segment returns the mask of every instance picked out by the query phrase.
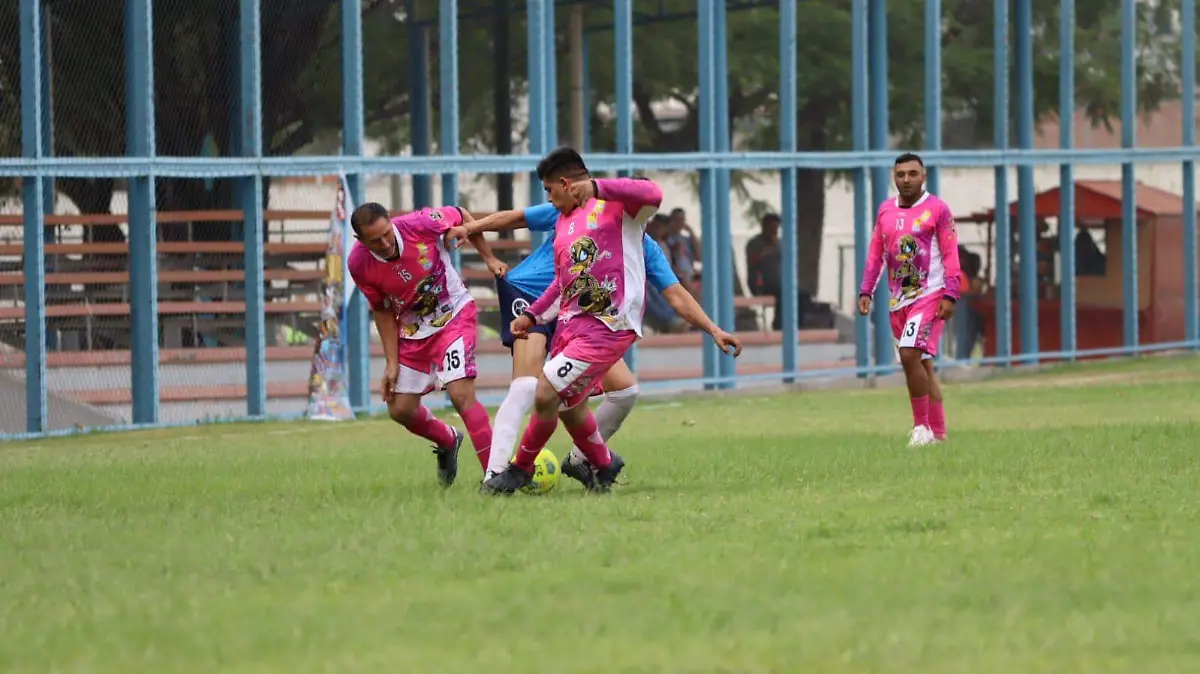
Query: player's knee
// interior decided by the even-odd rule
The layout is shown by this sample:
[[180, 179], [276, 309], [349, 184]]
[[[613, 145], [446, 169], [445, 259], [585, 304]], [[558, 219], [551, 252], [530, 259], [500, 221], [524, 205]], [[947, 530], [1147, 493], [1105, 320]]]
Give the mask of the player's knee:
[[623, 407], [632, 408], [636, 403], [641, 394], [638, 385], [635, 383], [627, 387], [619, 390], [609, 391], [605, 391], [604, 395], [606, 400]]
[[921, 363], [922, 353], [919, 349], [906, 347], [898, 349], [901, 363], [905, 368], [922, 367]]
[[559, 397], [553, 386], [544, 377], [539, 379], [538, 385], [535, 398], [535, 409], [544, 416], [550, 413], [557, 413], [559, 405]]
[[419, 407], [419, 400], [414, 401], [405, 396], [403, 397], [397, 396], [390, 401], [388, 405], [388, 413], [392, 420], [401, 425], [407, 426], [415, 419], [416, 413]]
[[471, 408], [475, 405], [476, 399], [475, 393], [473, 389], [459, 388], [457, 390], [447, 391], [452, 405], [460, 414]]

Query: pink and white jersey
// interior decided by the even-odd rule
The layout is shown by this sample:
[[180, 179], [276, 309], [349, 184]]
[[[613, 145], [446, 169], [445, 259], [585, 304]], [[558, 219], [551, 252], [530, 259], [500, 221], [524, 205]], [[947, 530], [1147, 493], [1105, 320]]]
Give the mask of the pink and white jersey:
[[556, 224], [554, 244], [555, 279], [530, 309], [542, 321], [550, 320], [555, 316], [564, 323], [579, 317], [593, 317], [613, 331], [632, 330], [640, 337], [645, 306], [646, 276], [643, 237], [647, 222], [660, 207], [663, 192], [655, 182], [641, 179], [615, 178], [595, 180], [597, 196], [570, 214], [560, 216]]
[[389, 260], [377, 256], [365, 245], [357, 241], [349, 257], [348, 266], [352, 278], [374, 310], [392, 309], [396, 317], [401, 339], [423, 339], [437, 332], [465, 307], [473, 303], [473, 298], [453, 266], [442, 237], [447, 231], [462, 222], [462, 212], [457, 207], [450, 206], [435, 209], [425, 208], [392, 219], [399, 255]]
[[949, 207], [938, 197], [926, 192], [912, 205], [901, 207], [898, 198], [888, 199], [880, 205], [868, 252], [867, 262], [860, 290], [861, 294], [872, 295], [882, 273], [886, 270], [890, 299], [890, 310], [895, 311], [927, 296], [939, 293], [956, 300], [960, 294], [960, 270], [955, 223]]

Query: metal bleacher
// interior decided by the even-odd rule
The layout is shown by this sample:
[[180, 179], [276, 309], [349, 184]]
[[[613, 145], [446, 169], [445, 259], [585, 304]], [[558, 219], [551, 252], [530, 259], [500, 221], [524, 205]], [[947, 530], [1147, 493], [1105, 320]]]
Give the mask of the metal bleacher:
[[[126, 242], [91, 242], [86, 235], [63, 241], [60, 232], [99, 225], [124, 225], [124, 215], [53, 215], [45, 220], [55, 235], [46, 246], [46, 317], [52, 341], [46, 364], [51, 372], [90, 372], [105, 384], [52, 384], [53, 396], [114, 413], [114, 422], [125, 420], [132, 397], [129, 381], [131, 323]], [[169, 418], [170, 406], [219, 405], [234, 406], [246, 396], [241, 364], [245, 361], [244, 341], [243, 244], [239, 241], [164, 240], [157, 243], [158, 308], [160, 328], [159, 369], [178, 374], [164, 378], [159, 397]], [[267, 399], [289, 408], [301, 405], [309, 390], [306, 375], [321, 306], [321, 290], [327, 245], [321, 234], [329, 219], [328, 211], [266, 211], [268, 240], [264, 247], [268, 365], [278, 373], [267, 385]], [[22, 245], [9, 239], [0, 243], [0, 340], [4, 345], [0, 358], [6, 368], [23, 365], [24, 318]], [[703, 375], [698, 363], [681, 365], [678, 354], [698, 354], [704, 336], [695, 331], [678, 334], [648, 334], [639, 347], [644, 356], [638, 376], [646, 382], [699, 378]], [[501, 359], [508, 353], [489, 330], [499, 327], [493, 277], [470, 246], [462, 248], [462, 276], [477, 298], [483, 335], [478, 350], [481, 358]], [[763, 313], [775, 303], [771, 297], [737, 297], [736, 307], [758, 314], [758, 329], [740, 333], [747, 347], [778, 350], [781, 334], [764, 329], [771, 323]], [[240, 221], [241, 211], [158, 212], [158, 222], [186, 225], [189, 232], [208, 223]], [[491, 239], [492, 250], [512, 265], [529, 253], [529, 240]], [[480, 390], [497, 390], [508, 386], [508, 366], [481, 367]], [[802, 330], [798, 340], [809, 345], [837, 342], [835, 330]], [[746, 375], [781, 372], [777, 357], [741, 367]], [[2, 215], [0, 231], [19, 231], [20, 215]], [[809, 367], [832, 367], [844, 363], [841, 357]], [[382, 347], [372, 343], [372, 360], [382, 359]], [[655, 354], [676, 354], [675, 358], [655, 358]]]

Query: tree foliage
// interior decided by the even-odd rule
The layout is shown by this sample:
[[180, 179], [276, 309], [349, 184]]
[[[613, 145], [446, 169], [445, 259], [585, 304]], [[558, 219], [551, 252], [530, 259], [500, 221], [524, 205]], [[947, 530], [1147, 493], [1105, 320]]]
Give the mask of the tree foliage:
[[[238, 155], [236, 106], [238, 92], [236, 4], [159, 0], [154, 3], [156, 128], [160, 155]], [[285, 156], [313, 149], [335, 153], [342, 121], [339, 4], [331, 0], [262, 0], [262, 89], [264, 152]], [[64, 2], [51, 4], [55, 154], [66, 156], [109, 156], [123, 153], [126, 115], [122, 14], [103, 2]], [[637, 109], [636, 150], [651, 152], [697, 150], [699, 114], [697, 25], [694, 0], [665, 0], [635, 7], [663, 13], [640, 16], [634, 36], [634, 101]], [[850, 1], [801, 0], [798, 15], [798, 139], [802, 150], [841, 150], [850, 147]], [[520, 110], [494, 110], [495, 44], [504, 25], [508, 30], [509, 90], [517, 102], [525, 87], [524, 0], [462, 0], [458, 52], [462, 149], [468, 151], [495, 151], [497, 113], [512, 116], [514, 137], [527, 133]], [[436, 3], [426, 0], [363, 0], [365, 115], [368, 134], [390, 152], [399, 152], [409, 144], [410, 72], [414, 54], [410, 21], [436, 19]], [[992, 3], [988, 0], [943, 0], [943, 107], [948, 124], [947, 146], [987, 144], [992, 135]], [[728, 13], [729, 111], [738, 149], [771, 149], [778, 146], [778, 11], [772, 6]], [[1119, 0], [1077, 2], [1076, 95], [1094, 123], [1105, 124], [1119, 116]], [[920, 147], [923, 134], [923, 1], [891, 0], [888, 21], [890, 125], [896, 147]], [[1139, 107], [1150, 110], [1178, 94], [1178, 42], [1172, 21], [1179, 0], [1138, 3]], [[613, 148], [612, 120], [601, 113], [615, 102], [610, 4], [586, 3], [593, 148]], [[0, 70], [0, 155], [19, 155], [19, 40], [15, 39], [17, 3], [0, 3], [0, 39]], [[826, 186], [835, 177], [821, 170], [799, 171], [801, 287], [816, 292]], [[1057, 105], [1058, 0], [1035, 0], [1035, 107], [1039, 120], [1053, 115]], [[232, 204], [231, 185], [160, 180], [159, 209], [221, 208]], [[86, 212], [107, 212], [114, 180], [58, 180], [58, 187]], [[568, 128], [567, 5], [557, 10], [558, 117], [562, 137]], [[437, 23], [429, 31], [433, 149], [437, 149]], [[670, 118], [656, 103], [673, 100], [685, 110], [681, 119]], [[115, 230], [96, 234], [103, 238], [120, 236]], [[212, 236], [225, 237], [230, 232], [212, 228]], [[739, 186], [755, 175], [738, 174]]]

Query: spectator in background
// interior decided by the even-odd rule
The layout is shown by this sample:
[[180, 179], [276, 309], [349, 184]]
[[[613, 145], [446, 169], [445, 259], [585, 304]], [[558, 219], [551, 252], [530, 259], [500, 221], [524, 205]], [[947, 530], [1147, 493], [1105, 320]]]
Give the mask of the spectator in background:
[[[680, 332], [686, 330], [689, 324], [679, 317], [659, 291], [651, 284], [647, 283], [647, 287], [645, 320], [648, 326], [659, 332]], [[660, 246], [669, 261], [673, 260], [666, 242], [669, 225], [668, 217], [663, 214], [656, 214], [647, 226], [646, 234]]]
[[959, 250], [962, 279], [960, 283], [961, 295], [957, 303], [955, 331], [955, 357], [960, 360], [969, 360], [974, 349], [983, 332], [983, 318], [977, 306], [978, 299], [984, 292], [984, 283], [980, 275], [982, 268], [982, 257], [960, 245]]
[[760, 222], [761, 232], [750, 239], [745, 248], [747, 270], [748, 288], [751, 295], [760, 296], [772, 296], [775, 300], [772, 329], [777, 331], [782, 329], [781, 282], [781, 254], [779, 233], [780, 219], [778, 215], [768, 214], [763, 216]]
[[687, 222], [684, 210], [676, 207], [670, 214], [666, 231], [665, 241], [667, 246], [668, 256], [672, 263], [675, 272], [681, 283], [694, 295], [698, 294], [698, 275], [696, 267], [697, 263], [701, 261], [700, 247], [695, 233]]

